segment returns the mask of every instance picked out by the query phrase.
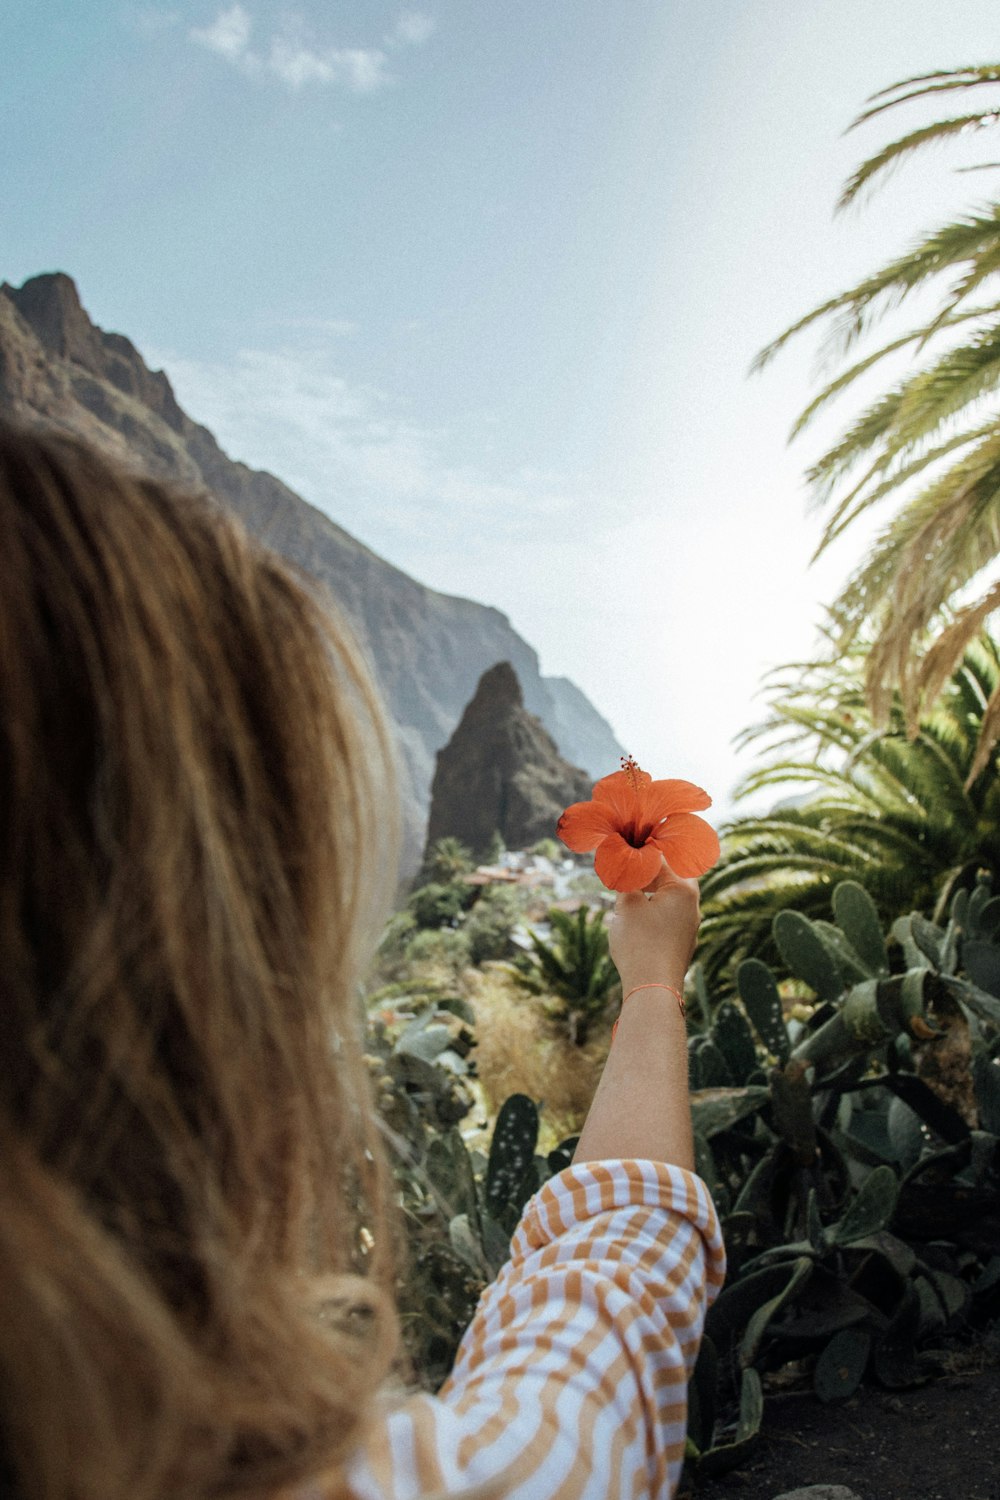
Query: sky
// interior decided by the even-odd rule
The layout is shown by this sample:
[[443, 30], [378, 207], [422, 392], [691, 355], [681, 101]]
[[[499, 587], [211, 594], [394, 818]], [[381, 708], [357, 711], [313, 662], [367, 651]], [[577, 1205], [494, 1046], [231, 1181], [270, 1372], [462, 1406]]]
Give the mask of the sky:
[[817, 385], [819, 341], [807, 334], [760, 376], [747, 376], [754, 353], [797, 317], [983, 194], [986, 174], [956, 174], [955, 166], [1000, 154], [990, 134], [905, 167], [862, 209], [834, 217], [837, 190], [854, 165], [919, 117], [898, 115], [844, 135], [868, 94], [915, 73], [998, 60], [997, 0], [486, 0], [298, 0], [164, 0], [0, 0], [0, 280], [66, 270], [96, 323], [127, 334], [232, 457], [271, 470], [369, 546], [426, 584], [500, 608], [539, 653], [543, 672], [573, 678], [646, 770], [700, 781], [724, 817], [752, 758], [732, 740], [765, 711], [759, 688], [768, 669], [810, 655], [825, 606], [865, 547], [861, 531], [810, 567], [821, 521], [808, 507], [802, 472], [851, 412], [850, 402], [789, 448], [786, 434]]

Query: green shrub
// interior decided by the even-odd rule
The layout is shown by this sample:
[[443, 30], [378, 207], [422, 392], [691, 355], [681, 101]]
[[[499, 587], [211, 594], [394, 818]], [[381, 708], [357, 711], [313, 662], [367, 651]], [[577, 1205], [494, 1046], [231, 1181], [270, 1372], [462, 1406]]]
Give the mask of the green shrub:
[[417, 925], [422, 928], [436, 928], [453, 925], [457, 922], [474, 893], [474, 888], [460, 881], [451, 881], [447, 883], [431, 882], [417, 888], [408, 898], [407, 909], [412, 915]]
[[495, 865], [499, 864], [503, 856], [508, 850], [502, 835], [499, 830], [495, 830], [485, 851], [485, 863], [489, 865]]
[[431, 964], [444, 966], [457, 972], [471, 962], [469, 938], [464, 930], [444, 927], [418, 929], [406, 944], [405, 956], [408, 963], [415, 966]]
[[559, 864], [566, 854], [566, 848], [553, 838], [542, 838], [529, 850], [534, 855], [548, 859], [552, 864]]
[[474, 861], [471, 851], [455, 837], [445, 837], [435, 841], [426, 852], [423, 863], [415, 884], [424, 885], [431, 883], [450, 884], [474, 868]]
[[511, 952], [511, 934], [523, 914], [525, 899], [519, 887], [498, 885], [485, 888], [467, 916], [463, 929], [469, 943], [471, 962], [477, 965], [485, 961], [505, 959]]
[[408, 945], [418, 929], [415, 918], [408, 909], [393, 914], [384, 928], [375, 957], [373, 972], [383, 980], [400, 978], [406, 973]]

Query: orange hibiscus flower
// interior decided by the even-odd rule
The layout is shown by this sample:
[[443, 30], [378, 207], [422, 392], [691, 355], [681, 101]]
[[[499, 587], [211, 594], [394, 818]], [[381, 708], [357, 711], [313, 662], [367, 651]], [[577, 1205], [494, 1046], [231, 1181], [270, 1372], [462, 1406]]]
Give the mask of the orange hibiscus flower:
[[649, 887], [661, 870], [663, 857], [675, 875], [685, 878], [702, 876], [719, 860], [720, 846], [715, 830], [695, 813], [711, 806], [711, 798], [698, 786], [683, 780], [653, 780], [630, 756], [622, 760], [622, 769], [599, 780], [593, 788], [592, 800], [570, 805], [558, 820], [557, 835], [575, 853], [595, 851], [594, 871], [608, 888], [624, 893]]

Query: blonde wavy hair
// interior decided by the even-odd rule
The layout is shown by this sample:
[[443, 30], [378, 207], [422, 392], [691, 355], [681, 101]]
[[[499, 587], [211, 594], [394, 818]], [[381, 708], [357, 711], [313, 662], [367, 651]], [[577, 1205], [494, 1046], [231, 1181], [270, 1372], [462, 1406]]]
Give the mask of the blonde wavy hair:
[[142, 1500], [259, 1495], [323, 1477], [330, 1493], [395, 1349], [385, 1175], [369, 1108], [355, 1007], [357, 969], [393, 880], [394, 804], [386, 730], [368, 677], [346, 633], [306, 583], [212, 504], [121, 473], [71, 441], [0, 428], [0, 1465], [6, 1488], [26, 1500]]

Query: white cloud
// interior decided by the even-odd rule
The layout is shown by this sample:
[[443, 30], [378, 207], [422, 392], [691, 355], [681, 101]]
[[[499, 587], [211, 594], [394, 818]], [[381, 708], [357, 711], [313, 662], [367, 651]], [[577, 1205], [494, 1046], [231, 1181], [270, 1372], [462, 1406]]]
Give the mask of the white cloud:
[[206, 28], [192, 28], [189, 33], [191, 40], [237, 65], [245, 65], [254, 57], [249, 48], [252, 26], [251, 17], [240, 3], [235, 3], [227, 9], [220, 11], [214, 22]]
[[500, 475], [449, 454], [449, 435], [411, 422], [397, 405], [376, 389], [348, 382], [332, 368], [325, 352], [243, 350], [231, 366], [157, 353], [183, 405], [197, 421], [207, 424], [231, 457], [274, 472], [315, 505], [401, 565], [419, 571], [419, 560], [431, 543], [437, 556], [468, 553], [469, 526], [488, 527], [491, 538], [512, 541], [533, 536], [539, 524], [554, 525], [571, 514], [575, 501], [553, 476], [527, 469]]
[[436, 28], [436, 23], [433, 18], [421, 12], [411, 11], [403, 11], [398, 18], [395, 28], [386, 38], [386, 45], [393, 46], [404, 45], [419, 46], [428, 40]]
[[266, 63], [268, 71], [292, 88], [297, 89], [308, 83], [342, 85], [352, 92], [361, 94], [375, 92], [390, 82], [386, 54], [376, 49], [314, 49], [281, 34], [271, 40]]
[[[358, 95], [376, 93], [393, 83], [387, 52], [378, 47], [341, 47], [322, 45], [304, 36], [300, 25], [291, 19], [259, 45], [252, 45], [254, 23], [247, 9], [238, 1], [219, 11], [214, 21], [206, 27], [189, 29], [189, 40], [217, 55], [249, 76], [270, 76], [295, 91], [308, 85], [340, 87]], [[393, 48], [423, 44], [434, 30], [434, 20], [421, 12], [403, 11], [385, 44]]]

